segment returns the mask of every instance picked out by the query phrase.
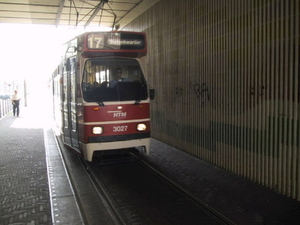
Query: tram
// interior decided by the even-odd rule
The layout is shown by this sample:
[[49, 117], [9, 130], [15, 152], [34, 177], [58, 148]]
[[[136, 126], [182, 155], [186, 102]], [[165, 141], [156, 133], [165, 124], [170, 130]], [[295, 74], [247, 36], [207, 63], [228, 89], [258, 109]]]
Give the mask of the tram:
[[146, 78], [146, 64], [147, 46], [145, 33], [139, 32], [113, 31], [109, 32], [88, 32], [80, 35], [65, 44], [62, 60], [55, 70], [52, 75], [52, 84], [54, 117], [59, 129], [64, 144], [70, 147], [86, 160], [91, 162], [95, 153], [128, 148], [140, 147], [148, 153], [150, 144], [150, 100], [154, 98], [154, 89], [148, 89]]

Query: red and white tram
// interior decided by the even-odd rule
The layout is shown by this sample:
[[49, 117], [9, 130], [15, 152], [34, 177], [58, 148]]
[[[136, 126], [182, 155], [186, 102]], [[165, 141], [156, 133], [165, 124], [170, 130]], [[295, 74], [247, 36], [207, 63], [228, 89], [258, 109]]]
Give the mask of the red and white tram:
[[89, 32], [82, 34], [65, 44], [65, 54], [60, 64], [52, 75], [53, 89], [53, 94], [54, 116], [59, 126], [64, 144], [69, 146], [80, 154], [86, 161], [91, 161], [95, 152], [136, 147], [144, 147], [147, 153], [149, 151], [150, 139], [150, 101], [154, 96], [154, 90], [148, 90], [147, 83], [145, 77], [145, 59], [147, 52], [147, 48], [146, 37], [144, 33], [137, 32], [133, 32], [111, 31], [113, 32]]

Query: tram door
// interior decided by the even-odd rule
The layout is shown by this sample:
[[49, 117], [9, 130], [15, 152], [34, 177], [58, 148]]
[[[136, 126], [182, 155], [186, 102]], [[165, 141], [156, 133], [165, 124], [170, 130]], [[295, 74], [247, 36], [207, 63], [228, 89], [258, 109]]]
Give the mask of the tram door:
[[63, 125], [64, 139], [65, 143], [73, 147], [78, 148], [79, 146], [78, 141], [77, 124], [76, 120], [77, 122], [76, 91], [76, 87], [75, 58], [69, 58], [66, 63], [64, 75], [63, 73], [63, 97], [64, 95], [63, 104]]

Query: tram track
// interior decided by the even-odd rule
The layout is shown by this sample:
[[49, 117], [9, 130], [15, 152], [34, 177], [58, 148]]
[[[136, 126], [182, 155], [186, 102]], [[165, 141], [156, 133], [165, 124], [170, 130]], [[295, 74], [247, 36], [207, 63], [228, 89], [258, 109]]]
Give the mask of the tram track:
[[86, 172], [86, 173], [95, 189], [96, 192], [106, 207], [107, 210], [115, 224], [118, 225], [126, 224], [123, 219], [123, 218], [117, 208], [115, 203], [112, 200], [112, 198], [109, 192], [110, 191], [106, 191], [105, 184], [100, 181], [102, 180], [97, 179], [97, 176], [93, 171], [90, 166], [88, 162], [87, 163], [84, 159], [80, 159], [80, 161], [82, 165]]
[[[67, 166], [78, 201], [85, 224], [99, 224], [99, 211], [106, 211], [100, 213], [106, 217], [110, 217], [100, 224], [187, 224], [227, 224], [231, 225], [236, 224], [209, 206], [182, 187], [167, 177], [144, 160], [136, 152], [130, 154], [131, 159], [127, 157], [123, 163], [120, 159], [115, 162], [111, 161], [105, 164], [96, 161], [91, 163], [81, 159], [63, 146], [61, 146], [65, 162]], [[88, 191], [93, 197], [85, 196]], [[73, 170], [74, 166], [78, 171]], [[79, 175], [79, 166], [81, 167]]]
[[215, 218], [215, 220], [220, 222], [220, 224], [236, 225], [236, 223], [235, 223], [227, 217], [197, 197], [189, 191], [181, 186], [181, 185], [175, 182], [151, 165], [146, 161], [139, 157], [138, 154], [132, 153], [131, 154], [132, 156], [136, 158], [141, 165], [152, 170], [163, 182], [167, 182], [170, 186], [172, 188], [176, 191], [190, 199], [194, 204], [209, 215], [210, 217]]
[[123, 223], [118, 223], [118, 219], [114, 216], [114, 212], [109, 209], [109, 204], [107, 204], [105, 197], [98, 187], [90, 174], [91, 174], [87, 167], [86, 163], [72, 151], [62, 143], [61, 139], [57, 136], [56, 140], [64, 162], [66, 167], [72, 188], [74, 190], [77, 203], [79, 207], [81, 216], [85, 225], [98, 225], [99, 223], [103, 225], [120, 224]]
[[[91, 178], [95, 185], [105, 197], [113, 212], [114, 216], [119, 224], [131, 224], [135, 223], [144, 224], [158, 224], [159, 220], [165, 220], [162, 224], [176, 224], [175, 221], [167, 217], [173, 217], [178, 212], [182, 214], [181, 219], [185, 217], [187, 221], [190, 220], [188, 224], [197, 224], [202, 217], [209, 221], [204, 224], [235, 224], [227, 218], [199, 199], [198, 199], [182, 187], [171, 180], [162, 173], [157, 170], [145, 161], [140, 158], [137, 153], [130, 153], [134, 160], [130, 160], [126, 159], [125, 166], [120, 164], [120, 160], [115, 165], [111, 162], [105, 166], [105, 172], [101, 172], [101, 166], [103, 169], [103, 165], [99, 166], [99, 163], [88, 163], [82, 160], [90, 174]], [[181, 203], [176, 206], [170, 206], [175, 213], [165, 212], [159, 214], [158, 216], [156, 211], [154, 218], [143, 217], [145, 216], [144, 212], [140, 212], [134, 208], [137, 207], [141, 208], [142, 201], [133, 198], [139, 198], [138, 195], [131, 195], [125, 196], [126, 201], [123, 194], [116, 194], [116, 192], [128, 192], [135, 191], [130, 188], [132, 184], [129, 184], [123, 180], [119, 184], [124, 187], [126, 185], [125, 189], [120, 189], [113, 184], [111, 184], [111, 175], [112, 175], [119, 170], [112, 167], [119, 167], [123, 168], [130, 167], [138, 168], [138, 170], [144, 169], [143, 177], [151, 176], [152, 178], [145, 178], [151, 180], [154, 177], [158, 178], [157, 182], [159, 186], [167, 185], [168, 192], [173, 192], [177, 194], [176, 198], [180, 199]], [[151, 204], [145, 207], [142, 211], [152, 211], [151, 207], [156, 208], [159, 203], [154, 202], [154, 205]], [[186, 205], [190, 205], [187, 208], [191, 211], [197, 212], [196, 214], [185, 212], [184, 213]], [[114, 171], [107, 178], [104, 174], [108, 171]], [[135, 169], [130, 169], [127, 171], [131, 172]], [[133, 185], [139, 185], [139, 181]], [[126, 171], [122, 176], [126, 176]], [[147, 196], [142, 196], [142, 198], [147, 198]], [[199, 216], [199, 212], [201, 212], [202, 216]], [[148, 195], [147, 191], [143, 192]], [[153, 192], [151, 195], [156, 196]], [[118, 186], [118, 178], [116, 182]], [[172, 205], [174, 203], [166, 203]], [[179, 208], [183, 206], [183, 210]], [[141, 186], [141, 189], [146, 187]], [[151, 192], [151, 187], [148, 191]], [[140, 176], [137, 174], [132, 174], [134, 175]]]

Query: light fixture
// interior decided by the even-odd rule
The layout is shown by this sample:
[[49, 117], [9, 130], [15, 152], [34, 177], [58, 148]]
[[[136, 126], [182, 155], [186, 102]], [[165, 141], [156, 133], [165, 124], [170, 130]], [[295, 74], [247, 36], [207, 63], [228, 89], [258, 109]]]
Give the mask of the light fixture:
[[138, 123], [140, 124], [137, 124], [137, 130], [140, 131], [145, 131], [147, 128], [146, 124], [142, 123]]
[[93, 127], [92, 132], [94, 134], [102, 134], [103, 132], [103, 128], [101, 127]]

